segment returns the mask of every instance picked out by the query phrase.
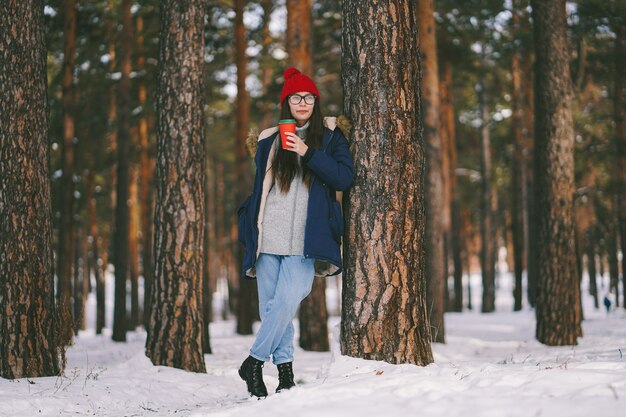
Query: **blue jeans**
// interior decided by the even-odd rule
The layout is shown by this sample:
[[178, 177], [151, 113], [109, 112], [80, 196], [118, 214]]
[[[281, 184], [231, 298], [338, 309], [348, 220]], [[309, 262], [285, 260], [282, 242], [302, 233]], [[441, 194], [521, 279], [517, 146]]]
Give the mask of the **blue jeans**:
[[251, 356], [262, 361], [269, 361], [271, 355], [276, 365], [293, 361], [294, 345], [293, 347], [294, 327], [292, 321], [302, 300], [311, 292], [314, 276], [314, 260], [300, 256], [286, 256], [261, 253], [256, 263], [256, 272], [258, 289], [261, 324], [250, 352]]

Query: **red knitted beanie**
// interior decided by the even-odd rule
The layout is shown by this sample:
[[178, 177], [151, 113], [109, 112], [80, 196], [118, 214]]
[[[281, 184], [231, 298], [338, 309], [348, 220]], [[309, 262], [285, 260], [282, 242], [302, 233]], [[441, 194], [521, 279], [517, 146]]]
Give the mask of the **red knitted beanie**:
[[319, 101], [320, 96], [316, 86], [312, 79], [305, 75], [295, 68], [287, 68], [284, 72], [284, 79], [285, 81], [282, 90], [280, 101], [281, 107], [285, 99], [290, 95], [298, 92], [305, 91], [309, 92], [315, 95]]

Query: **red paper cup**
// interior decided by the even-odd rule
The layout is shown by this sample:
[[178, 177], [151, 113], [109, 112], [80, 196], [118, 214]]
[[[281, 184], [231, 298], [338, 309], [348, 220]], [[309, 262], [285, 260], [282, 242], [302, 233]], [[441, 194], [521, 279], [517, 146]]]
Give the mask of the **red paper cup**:
[[287, 143], [287, 137], [286, 132], [296, 133], [296, 121], [293, 119], [285, 119], [279, 121], [279, 127], [281, 139], [282, 149], [290, 149]]

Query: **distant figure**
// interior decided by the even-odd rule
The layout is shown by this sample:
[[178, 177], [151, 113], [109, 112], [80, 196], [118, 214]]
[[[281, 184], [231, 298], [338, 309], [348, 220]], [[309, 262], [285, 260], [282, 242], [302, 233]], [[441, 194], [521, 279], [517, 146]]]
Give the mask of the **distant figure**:
[[611, 304], [612, 304], [610, 299], [609, 299], [608, 295], [605, 295], [603, 301], [604, 305], [606, 309], [606, 310], [608, 314], [611, 308]]

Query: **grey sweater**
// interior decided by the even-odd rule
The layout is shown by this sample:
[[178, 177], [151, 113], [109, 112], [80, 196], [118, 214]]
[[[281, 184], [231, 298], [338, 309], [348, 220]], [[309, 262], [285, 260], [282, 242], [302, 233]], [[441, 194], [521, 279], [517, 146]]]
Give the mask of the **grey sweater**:
[[[278, 255], [303, 255], [304, 249], [304, 239], [309, 193], [308, 189], [303, 181], [301, 173], [297, 173], [291, 183], [289, 193], [282, 193], [278, 184], [274, 183], [267, 196], [262, 222], [263, 226], [262, 240], [260, 246], [260, 252]], [[309, 121], [301, 128], [296, 128], [296, 134], [304, 140]], [[298, 154], [298, 164], [302, 163]]]

